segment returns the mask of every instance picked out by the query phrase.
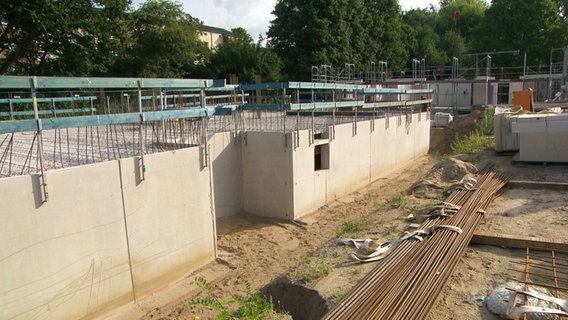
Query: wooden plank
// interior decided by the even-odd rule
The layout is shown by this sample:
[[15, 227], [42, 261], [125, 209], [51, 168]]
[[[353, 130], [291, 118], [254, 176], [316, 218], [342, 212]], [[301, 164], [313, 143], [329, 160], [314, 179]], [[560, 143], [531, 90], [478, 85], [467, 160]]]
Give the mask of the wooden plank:
[[561, 241], [549, 238], [526, 237], [502, 234], [489, 233], [476, 231], [473, 236], [470, 244], [488, 245], [518, 249], [524, 249], [528, 248], [535, 249], [564, 252], [568, 253], [568, 243]]

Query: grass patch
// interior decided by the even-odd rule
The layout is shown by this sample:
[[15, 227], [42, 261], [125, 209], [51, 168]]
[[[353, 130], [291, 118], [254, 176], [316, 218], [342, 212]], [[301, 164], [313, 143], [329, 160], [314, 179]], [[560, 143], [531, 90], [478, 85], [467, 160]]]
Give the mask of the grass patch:
[[230, 299], [218, 299], [214, 297], [213, 286], [202, 277], [197, 277], [195, 283], [202, 291], [201, 293], [202, 297], [192, 300], [187, 306], [192, 309], [198, 306], [203, 306], [211, 308], [219, 312], [214, 319], [217, 320], [243, 319], [257, 319], [274, 320], [282, 318], [283, 314], [274, 311], [274, 306], [270, 298], [269, 300], [259, 292], [251, 293], [251, 287], [249, 282], [245, 281], [245, 295], [232, 294]]
[[391, 198], [390, 203], [392, 207], [396, 209], [400, 209], [404, 207], [404, 198], [402, 194], [403, 193], [398, 193]]
[[453, 153], [458, 154], [460, 153], [471, 154], [481, 149], [494, 145], [494, 139], [493, 135], [494, 129], [494, 108], [490, 106], [486, 111], [483, 118], [475, 121], [476, 129], [463, 137], [455, 136], [450, 146]]
[[345, 221], [341, 226], [339, 231], [336, 233], [336, 237], [340, 238], [354, 233], [357, 232], [364, 230], [364, 225], [361, 221], [357, 221], [349, 220], [350, 221]]
[[329, 275], [333, 269], [332, 265], [322, 259], [318, 259], [311, 257], [306, 257], [302, 262], [297, 269], [302, 270], [300, 275], [298, 278], [305, 284], [306, 284], [322, 277]]

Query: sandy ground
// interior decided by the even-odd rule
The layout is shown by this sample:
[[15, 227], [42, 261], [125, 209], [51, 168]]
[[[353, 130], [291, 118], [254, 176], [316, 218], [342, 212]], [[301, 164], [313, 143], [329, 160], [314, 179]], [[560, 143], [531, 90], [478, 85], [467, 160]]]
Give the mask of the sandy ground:
[[[114, 314], [110, 319], [195, 319], [196, 315], [203, 319], [213, 319], [217, 312], [201, 307], [194, 309], [188, 308], [188, 302], [201, 295], [201, 291], [194, 283], [196, 277], [205, 277], [213, 286], [215, 296], [221, 298], [235, 293], [243, 295], [246, 281], [254, 292], [277, 280], [316, 290], [293, 295], [298, 298], [288, 302], [297, 305], [316, 304], [313, 299], [323, 299], [323, 305], [294, 319], [315, 319], [340, 299], [364, 275], [374, 267], [373, 263], [361, 264], [350, 261], [348, 255], [354, 249], [337, 245], [335, 241], [338, 234], [349, 237], [375, 238], [383, 241], [398, 239], [409, 226], [407, 215], [435, 200], [407, 193], [415, 182], [424, 178], [447, 152], [444, 142], [449, 131], [453, 136], [460, 128], [432, 129], [432, 146], [443, 144], [445, 149], [439, 148], [364, 188], [331, 203], [295, 223], [242, 215], [219, 219], [217, 223], [219, 259], [199, 270], [187, 278], [163, 288]], [[470, 245], [460, 261], [430, 315], [432, 320], [455, 319], [499, 319], [488, 312], [482, 301], [476, 301], [476, 296], [486, 296], [497, 285], [522, 274], [508, 269], [515, 269], [517, 262], [524, 262], [524, 251], [488, 246]], [[505, 188], [492, 203], [484, 220], [478, 229], [482, 231], [550, 238], [568, 241], [568, 198], [565, 191]], [[459, 180], [464, 172], [470, 170], [468, 163], [479, 166], [488, 162], [495, 163], [498, 169], [513, 171], [515, 180], [568, 182], [568, 165], [521, 164], [511, 165], [511, 156], [497, 156], [490, 150], [467, 156], [452, 162], [454, 166], [442, 165], [446, 172], [435, 171], [429, 179], [443, 186], [449, 186]], [[397, 194], [403, 195], [400, 208], [394, 205]], [[429, 195], [441, 197], [441, 189]]]

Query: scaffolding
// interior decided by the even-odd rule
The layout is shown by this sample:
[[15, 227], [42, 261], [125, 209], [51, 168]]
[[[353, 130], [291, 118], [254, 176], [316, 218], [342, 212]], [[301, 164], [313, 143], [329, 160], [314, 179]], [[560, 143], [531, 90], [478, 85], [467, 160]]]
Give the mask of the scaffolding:
[[313, 65], [311, 68], [311, 82], [324, 83], [375, 84], [385, 82], [387, 79], [387, 75], [388, 63], [385, 61], [379, 61], [377, 64], [374, 60], [362, 66], [347, 62], [341, 67], [334, 66], [330, 64], [324, 64], [317, 66]]

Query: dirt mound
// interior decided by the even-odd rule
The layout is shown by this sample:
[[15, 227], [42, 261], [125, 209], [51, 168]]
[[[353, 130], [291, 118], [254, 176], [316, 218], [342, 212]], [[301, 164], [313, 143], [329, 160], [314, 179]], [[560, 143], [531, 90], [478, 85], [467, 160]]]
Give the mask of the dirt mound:
[[453, 157], [442, 160], [436, 164], [426, 175], [411, 186], [407, 191], [408, 194], [412, 194], [419, 198], [439, 198], [441, 195], [441, 190], [450, 185], [458, 183], [464, 176], [473, 175], [478, 171], [475, 165], [461, 160], [457, 158]]
[[448, 127], [431, 127], [430, 135], [431, 133], [429, 154], [441, 156], [446, 155], [451, 153], [451, 143], [456, 136], [460, 138], [465, 136], [474, 131], [477, 127], [475, 121], [484, 117], [484, 112], [480, 110], [475, 110], [466, 115], [462, 115], [454, 117], [453, 120]]

